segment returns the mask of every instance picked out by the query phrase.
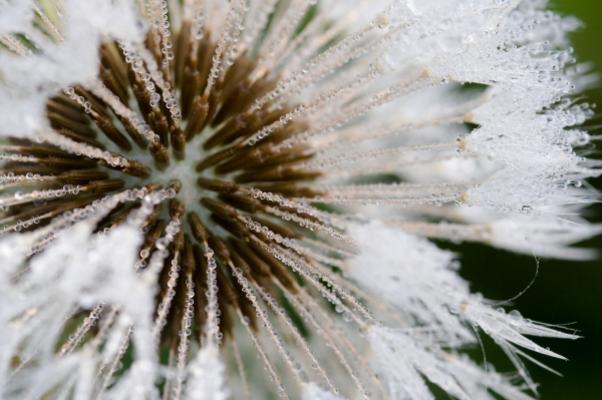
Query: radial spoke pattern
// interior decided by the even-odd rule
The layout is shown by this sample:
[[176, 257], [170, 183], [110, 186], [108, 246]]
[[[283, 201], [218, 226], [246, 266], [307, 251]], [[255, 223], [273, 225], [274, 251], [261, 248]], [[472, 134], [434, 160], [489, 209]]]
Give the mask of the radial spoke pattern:
[[[596, 175], [593, 165], [574, 155], [572, 140], [558, 134], [586, 117], [588, 109], [560, 103], [571, 82], [562, 74], [569, 56], [528, 40], [553, 36], [536, 31], [555, 17], [521, 1], [471, 0], [453, 7], [451, 19], [429, 7], [435, 2], [275, 0], [142, 0], [106, 5], [132, 13], [136, 35], [96, 34], [91, 51], [99, 60], [89, 79], [57, 85], [43, 99], [44, 118], [34, 134], [13, 132], [0, 142], [0, 235], [18, 233], [29, 240], [24, 265], [5, 286], [22, 284], [34, 266], [70, 228], [102, 248], [103, 239], [122, 235], [136, 253], [126, 272], [149, 291], [147, 327], [119, 302], [83, 300], [56, 302], [57, 316], [38, 321], [42, 304], [26, 304], [10, 323], [34, 324], [27, 333], [27, 350], [9, 354], [15, 373], [34, 365], [41, 352], [65, 366], [47, 388], [16, 384], [26, 398], [208, 398], [225, 399], [224, 367], [233, 390], [249, 397], [271, 392], [282, 398], [432, 398], [425, 379], [463, 400], [474, 389], [490, 399], [492, 390], [503, 397], [529, 399], [522, 387], [460, 356], [464, 344], [474, 342], [476, 327], [493, 338], [508, 355], [531, 390], [536, 390], [520, 358], [533, 359], [521, 349], [560, 358], [524, 335], [574, 339], [573, 335], [492, 309], [455, 274], [453, 256], [408, 233], [441, 239], [489, 242], [500, 247], [577, 257], [585, 253], [567, 250], [568, 244], [594, 234], [590, 227], [580, 229], [557, 216], [528, 227], [532, 247], [516, 240], [514, 220], [542, 217], [589, 200], [584, 190], [571, 190], [566, 180]], [[33, 2], [31, 27], [20, 33], [0, 33], [0, 56], [61, 58], [52, 49], [81, 43], [70, 36], [89, 27], [68, 30], [64, 25], [88, 20], [67, 13], [85, 3], [46, 0]], [[96, 356], [94, 365], [77, 372], [86, 380], [68, 374], [83, 352]], [[38, 345], [44, 325], [59, 338], [45, 354]], [[513, 104], [524, 97], [522, 81], [533, 83], [534, 100], [523, 106]], [[541, 131], [536, 146], [522, 138]], [[541, 238], [551, 231], [557, 239], [552, 245]], [[476, 222], [479, 212], [495, 222]], [[96, 288], [81, 283], [84, 294]], [[474, 221], [467, 206], [477, 208]]]

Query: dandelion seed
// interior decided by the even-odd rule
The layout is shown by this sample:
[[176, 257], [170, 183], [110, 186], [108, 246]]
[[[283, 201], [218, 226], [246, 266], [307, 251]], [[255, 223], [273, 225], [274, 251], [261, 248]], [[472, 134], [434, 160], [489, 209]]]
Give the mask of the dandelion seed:
[[[576, 77], [564, 35], [577, 24], [546, 11], [542, 1], [472, 0], [468, 1], [200, 0], [170, 1], [62, 0], [0, 1], [0, 292], [0, 397], [8, 399], [215, 399], [277, 396], [284, 399], [431, 399], [430, 382], [459, 400], [476, 396], [530, 399], [536, 389], [523, 360], [538, 362], [531, 353], [560, 358], [556, 353], [535, 343], [530, 337], [572, 339], [576, 336], [501, 310], [473, 292], [457, 274], [456, 259], [423, 238], [481, 242], [519, 252], [562, 258], [588, 258], [592, 253], [570, 246], [601, 231], [574, 215], [597, 196], [583, 181], [599, 174], [599, 165], [575, 153], [590, 137], [578, 128], [592, 113], [587, 105], [573, 103]], [[511, 359], [519, 379], [513, 380], [462, 355], [465, 345], [478, 343], [480, 331], [490, 336]]]

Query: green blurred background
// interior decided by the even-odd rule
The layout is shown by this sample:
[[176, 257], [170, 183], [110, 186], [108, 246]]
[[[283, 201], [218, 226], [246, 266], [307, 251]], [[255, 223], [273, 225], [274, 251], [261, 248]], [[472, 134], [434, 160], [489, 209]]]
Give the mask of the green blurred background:
[[[541, 260], [537, 278], [528, 291], [512, 303], [524, 316], [535, 320], [558, 324], [567, 324], [578, 331], [583, 338], [575, 341], [537, 341], [567, 357], [569, 362], [545, 359], [545, 364], [562, 373], [562, 378], [534, 365], [528, 365], [535, 381], [540, 383], [540, 399], [545, 400], [602, 400], [602, 260], [583, 263]], [[537, 261], [532, 257], [520, 256], [475, 245], [459, 247], [463, 266], [462, 273], [472, 284], [473, 289], [492, 299], [503, 300], [512, 298], [523, 290], [533, 278], [537, 269]], [[579, 61], [593, 61], [597, 73], [602, 77], [602, 0], [551, 0], [552, 6], [558, 12], [577, 16], [586, 25], [572, 36], [573, 42]], [[602, 125], [602, 78], [601, 83], [587, 93], [588, 101], [599, 104], [596, 118], [589, 125]], [[510, 369], [501, 355], [487, 345], [487, 359]], [[602, 207], [598, 205], [588, 209], [588, 219], [602, 224]], [[602, 238], [597, 238], [586, 244], [602, 251]], [[602, 178], [590, 182], [602, 191]], [[602, 150], [598, 142], [598, 151]]]

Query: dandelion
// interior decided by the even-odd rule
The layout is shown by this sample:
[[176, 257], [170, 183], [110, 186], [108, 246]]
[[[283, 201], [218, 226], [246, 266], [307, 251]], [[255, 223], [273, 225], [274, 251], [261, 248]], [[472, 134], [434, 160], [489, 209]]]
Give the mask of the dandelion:
[[[538, 392], [523, 362], [541, 363], [534, 356], [563, 357], [537, 344], [532, 337], [575, 339], [575, 334], [535, 322], [471, 292], [458, 273], [457, 256], [432, 244], [428, 238], [477, 242], [538, 256], [581, 259], [593, 254], [572, 245], [599, 232], [578, 215], [597, 195], [585, 182], [598, 174], [598, 164], [576, 154], [591, 139], [580, 127], [592, 111], [571, 96], [589, 80], [574, 62], [565, 37], [579, 22], [547, 12], [545, 0], [413, 1], [219, 0], [2, 0], [0, 4], [0, 188], [0, 291], [0, 394], [5, 399], [224, 399], [228, 398], [379, 399], [431, 399], [434, 385], [458, 399], [483, 398], [531, 399]], [[502, 373], [462, 353], [487, 334], [517, 367], [515, 373]]]

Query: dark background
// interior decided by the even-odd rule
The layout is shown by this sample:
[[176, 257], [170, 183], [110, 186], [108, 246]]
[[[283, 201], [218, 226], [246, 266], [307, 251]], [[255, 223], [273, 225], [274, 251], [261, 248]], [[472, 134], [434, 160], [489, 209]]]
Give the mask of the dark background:
[[[519, 309], [525, 317], [549, 323], [566, 324], [577, 330], [583, 338], [575, 341], [549, 340], [538, 342], [567, 357], [569, 362], [554, 360], [543, 357], [537, 357], [564, 376], [559, 377], [532, 364], [528, 365], [535, 381], [540, 383], [540, 399], [545, 400], [602, 400], [602, 259], [590, 262], [567, 262], [541, 259], [537, 279], [526, 293], [513, 302], [515, 308]], [[462, 273], [472, 284], [473, 290], [481, 292], [487, 297], [497, 300], [510, 299], [522, 291], [532, 281], [537, 269], [537, 261], [533, 257], [516, 255], [476, 245], [469, 245], [457, 249], [461, 255]], [[552, 7], [561, 13], [575, 15], [585, 23], [585, 27], [571, 36], [579, 61], [590, 61], [594, 63], [596, 72], [602, 77], [602, 0], [551, 0]], [[598, 114], [588, 125], [602, 125], [602, 83], [587, 93], [588, 101], [600, 105], [596, 110]], [[495, 350], [487, 349], [487, 359], [508, 370], [512, 369]], [[587, 210], [587, 216], [592, 221], [602, 223], [602, 206], [596, 205]], [[602, 251], [602, 238], [598, 237], [585, 244]], [[590, 181], [597, 188], [602, 189], [602, 178]], [[598, 152], [602, 147], [598, 142]]]

